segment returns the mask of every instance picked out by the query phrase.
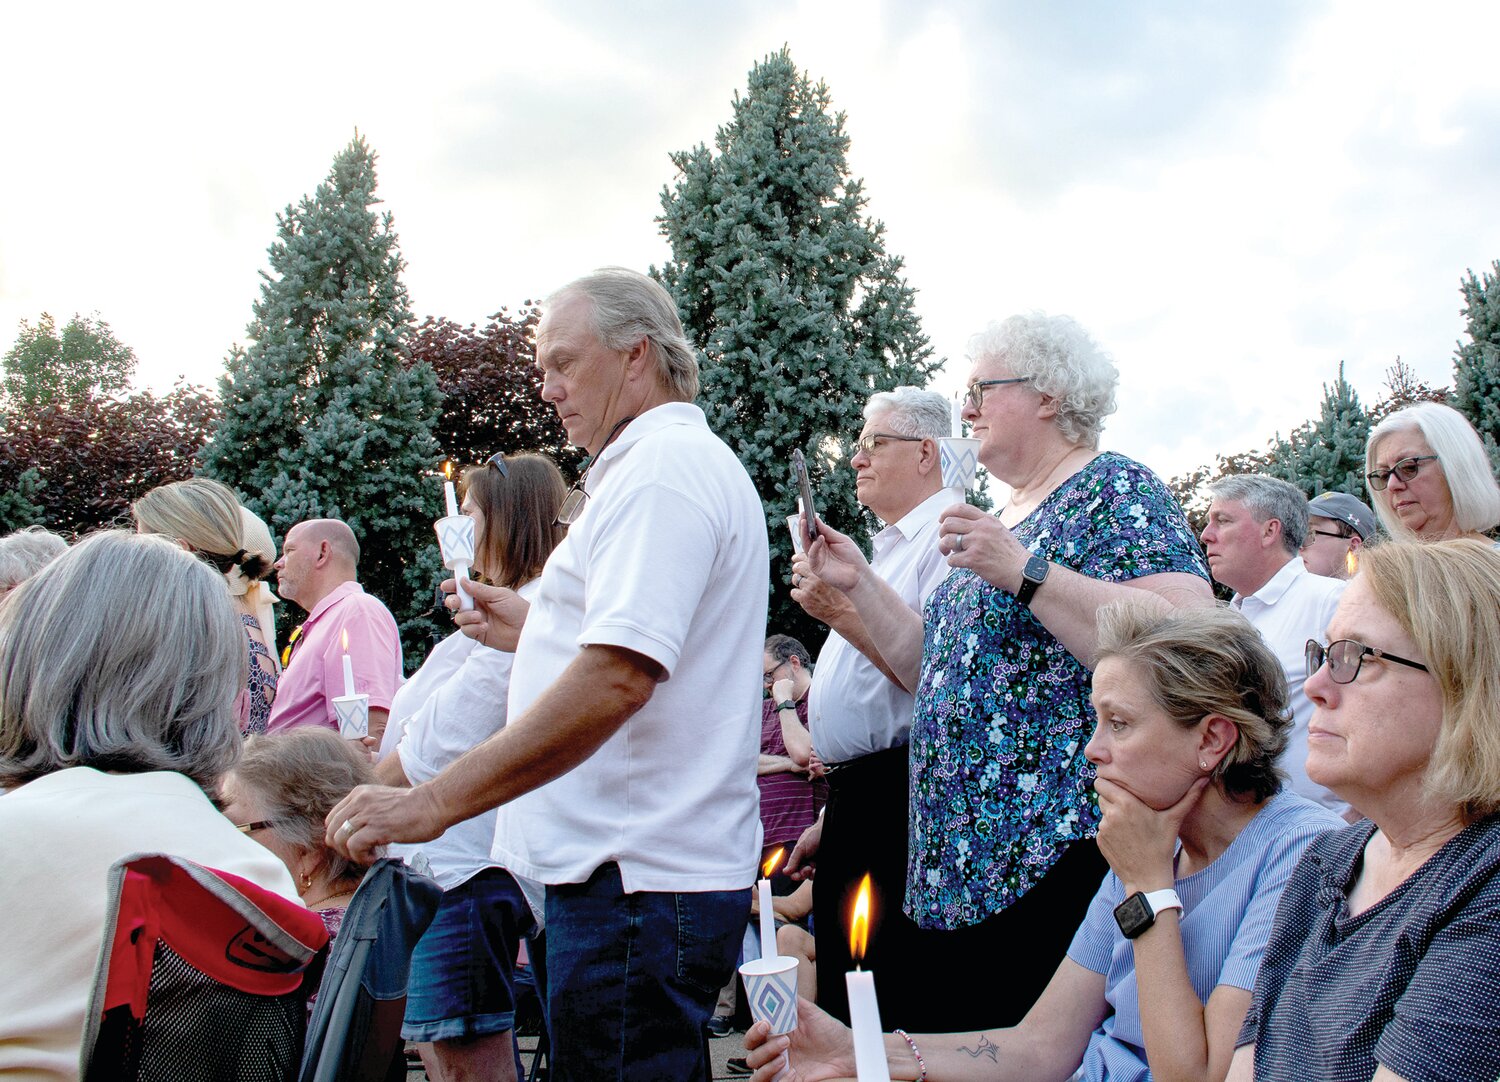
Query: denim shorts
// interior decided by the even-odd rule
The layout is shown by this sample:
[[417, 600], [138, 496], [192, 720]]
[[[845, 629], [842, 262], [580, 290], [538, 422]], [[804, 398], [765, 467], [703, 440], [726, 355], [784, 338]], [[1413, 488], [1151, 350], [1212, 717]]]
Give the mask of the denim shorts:
[[502, 868], [488, 868], [444, 894], [435, 918], [413, 951], [402, 1038], [422, 1042], [461, 1040], [514, 1029], [515, 1001], [513, 983], [518, 944], [535, 926], [531, 911], [515, 879]]

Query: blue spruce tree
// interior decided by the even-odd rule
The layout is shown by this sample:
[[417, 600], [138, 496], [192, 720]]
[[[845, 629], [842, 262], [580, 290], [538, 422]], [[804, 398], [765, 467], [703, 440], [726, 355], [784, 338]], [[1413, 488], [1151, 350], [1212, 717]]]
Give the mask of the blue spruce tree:
[[426, 644], [423, 612], [441, 568], [430, 523], [441, 511], [437, 445], [431, 430], [441, 409], [436, 380], [428, 364], [404, 365], [414, 321], [400, 275], [403, 265], [390, 213], [377, 210], [375, 155], [360, 136], [336, 156], [330, 174], [315, 192], [279, 215], [278, 238], [269, 250], [269, 267], [247, 332], [251, 345], [232, 350], [221, 384], [222, 418], [203, 454], [203, 473], [231, 485], [270, 526], [279, 543], [291, 525], [309, 518], [338, 517], [348, 522], [362, 543], [360, 577], [367, 589], [389, 605], [402, 627], [410, 660], [417, 660], [412, 648]]
[[796, 509], [789, 454], [801, 447], [809, 459], [819, 512], [836, 528], [858, 532], [870, 522], [857, 504], [847, 457], [862, 425], [862, 406], [871, 393], [904, 384], [924, 385], [937, 364], [914, 307], [915, 292], [902, 277], [903, 260], [886, 252], [883, 223], [866, 217], [863, 184], [849, 175], [844, 113], [831, 113], [829, 90], [798, 71], [785, 48], [752, 68], [744, 96], [735, 95], [731, 120], [717, 131], [714, 150], [701, 146], [671, 155], [680, 175], [662, 194], [661, 231], [672, 247], [672, 260], [654, 273], [674, 295], [689, 338], [700, 348], [701, 402], [711, 427], [736, 450], [763, 498], [774, 554], [770, 626], [817, 641], [814, 625], [785, 594], [791, 550], [784, 519]]

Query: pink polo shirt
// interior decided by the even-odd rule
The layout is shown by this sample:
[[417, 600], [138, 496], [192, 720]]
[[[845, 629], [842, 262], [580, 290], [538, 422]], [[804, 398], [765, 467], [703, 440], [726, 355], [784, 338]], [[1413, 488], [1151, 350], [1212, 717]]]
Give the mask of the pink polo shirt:
[[348, 651], [353, 666], [355, 693], [369, 695], [369, 708], [389, 710], [393, 697], [403, 681], [401, 648], [397, 623], [383, 603], [365, 592], [359, 583], [351, 581], [338, 586], [314, 606], [302, 628], [302, 634], [279, 681], [267, 726], [268, 733], [303, 725], [324, 724], [337, 731], [337, 721], [331, 699], [344, 694], [342, 632], [348, 632]]

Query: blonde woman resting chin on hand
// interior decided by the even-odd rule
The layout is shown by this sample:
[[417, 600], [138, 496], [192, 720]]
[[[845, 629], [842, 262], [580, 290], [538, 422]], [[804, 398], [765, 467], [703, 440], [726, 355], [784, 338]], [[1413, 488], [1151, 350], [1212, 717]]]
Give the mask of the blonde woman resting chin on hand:
[[[1095, 770], [1103, 817], [1097, 839], [1110, 868], [1051, 983], [1017, 1026], [983, 1032], [885, 1036], [887, 1068], [892, 1079], [928, 1079], [1062, 1081], [1081, 1070], [1083, 1079], [1112, 1082], [1224, 1079], [1229, 1066], [1283, 884], [1309, 842], [1342, 822], [1332, 813], [1282, 788], [1275, 764], [1288, 735], [1286, 688], [1281, 667], [1240, 614], [1224, 607], [1161, 611], [1150, 603], [1125, 600], [1101, 609], [1092, 699], [1099, 721], [1085, 751]], [[770, 1082], [789, 1054], [790, 1079], [813, 1080], [854, 1076], [851, 1031], [803, 1000], [798, 1029], [773, 1038], [760, 1023], [745, 1038], [755, 1079]], [[1003, 971], [1004, 959], [974, 959], [977, 984]]]

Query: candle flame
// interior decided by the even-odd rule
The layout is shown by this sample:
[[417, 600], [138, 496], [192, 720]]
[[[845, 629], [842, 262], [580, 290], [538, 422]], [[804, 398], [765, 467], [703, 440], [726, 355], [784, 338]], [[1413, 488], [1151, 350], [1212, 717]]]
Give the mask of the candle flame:
[[763, 874], [763, 878], [769, 878], [780, 865], [785, 853], [785, 847], [778, 847], [775, 851], [770, 854], [762, 866]]
[[348, 650], [348, 638], [347, 629], [343, 629], [341, 633], [343, 652], [347, 654]]
[[444, 460], [442, 467], [444, 478], [451, 481], [453, 473], [453, 468], [451, 460]]
[[861, 880], [852, 912], [850, 927], [850, 947], [852, 960], [858, 963], [863, 959], [868, 944], [871, 904], [871, 876], [867, 873]]
[[1358, 571], [1358, 557], [1355, 551], [1351, 549], [1346, 555], [1346, 567], [1348, 576], [1352, 578]]

